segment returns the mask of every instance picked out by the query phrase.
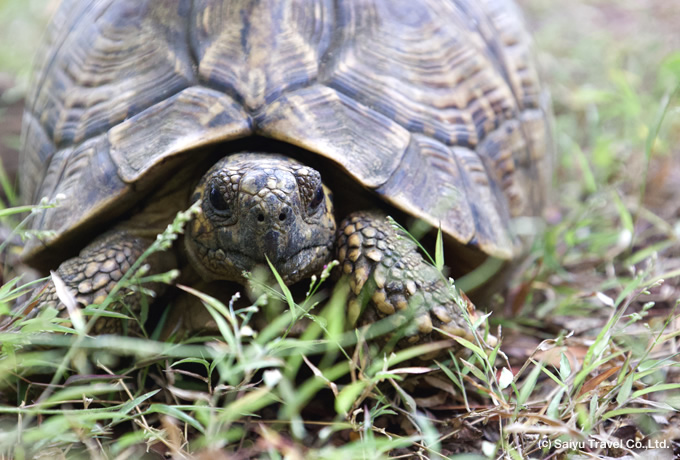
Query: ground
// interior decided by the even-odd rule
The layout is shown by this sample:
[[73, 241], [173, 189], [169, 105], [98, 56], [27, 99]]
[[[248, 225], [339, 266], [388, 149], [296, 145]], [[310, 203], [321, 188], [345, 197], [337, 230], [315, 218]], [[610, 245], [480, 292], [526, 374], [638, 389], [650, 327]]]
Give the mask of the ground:
[[[340, 302], [331, 300], [322, 311], [307, 311], [317, 297], [302, 305], [288, 305], [283, 292], [279, 308], [293, 319], [307, 316], [312, 324], [300, 338], [274, 339], [287, 334], [290, 324], [273, 324], [256, 334], [249, 326], [251, 313], [208, 302], [223, 320], [222, 337], [211, 342], [191, 341], [174, 345], [151, 339], [144, 341], [107, 337], [93, 338], [35, 334], [50, 321], [25, 326], [20, 333], [1, 333], [0, 372], [0, 451], [14, 458], [140, 458], [283, 458], [442, 458], [468, 451], [482, 458], [632, 458], [633, 453], [660, 459], [680, 456], [677, 410], [680, 406], [677, 346], [680, 287], [680, 118], [678, 86], [680, 82], [680, 3], [664, 0], [521, 0], [546, 85], [551, 91], [555, 115], [554, 138], [557, 154], [545, 229], [512, 285], [492, 302], [491, 332], [501, 339], [501, 350], [485, 351], [481, 343], [467, 344], [468, 358], [457, 362], [461, 370], [433, 373], [421, 364], [398, 364], [404, 353], [386, 363], [365, 354], [338, 360], [347, 349], [328, 346], [344, 338], [334, 326], [341, 321]], [[0, 42], [13, 44], [0, 49], [0, 154], [10, 179], [2, 179], [6, 207], [14, 204], [11, 184], [18, 152], [21, 105], [26, 90], [32, 54], [54, 2], [7, 0], [0, 4]], [[5, 283], [23, 270], [9, 246], [5, 248]], [[11, 305], [11, 283], [0, 291], [0, 302]], [[49, 349], [25, 347], [26, 340], [52, 345]], [[421, 385], [438, 391], [419, 392]]]

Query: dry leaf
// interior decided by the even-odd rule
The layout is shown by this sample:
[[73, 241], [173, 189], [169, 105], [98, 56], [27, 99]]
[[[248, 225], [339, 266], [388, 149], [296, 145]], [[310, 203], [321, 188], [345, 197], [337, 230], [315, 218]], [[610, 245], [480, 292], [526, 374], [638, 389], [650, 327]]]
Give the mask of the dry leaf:
[[612, 368], [611, 368], [584, 383], [582, 387], [577, 396], [578, 397], [594, 389], [601, 383], [606, 380], [621, 369], [621, 366], [617, 366]]

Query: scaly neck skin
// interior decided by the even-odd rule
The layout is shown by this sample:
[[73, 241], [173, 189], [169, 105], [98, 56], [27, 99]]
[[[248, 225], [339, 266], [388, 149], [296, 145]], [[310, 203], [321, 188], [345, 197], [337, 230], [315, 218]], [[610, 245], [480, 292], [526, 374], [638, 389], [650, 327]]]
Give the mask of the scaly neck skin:
[[243, 153], [222, 158], [201, 179], [191, 199], [201, 201], [201, 213], [188, 225], [185, 246], [191, 263], [205, 280], [221, 279], [244, 282], [242, 271], [251, 271], [260, 264], [266, 266], [268, 259], [286, 283], [290, 284], [319, 272], [331, 257], [335, 234], [335, 223], [329, 189], [322, 185], [320, 175], [317, 171], [285, 157], [271, 154]]

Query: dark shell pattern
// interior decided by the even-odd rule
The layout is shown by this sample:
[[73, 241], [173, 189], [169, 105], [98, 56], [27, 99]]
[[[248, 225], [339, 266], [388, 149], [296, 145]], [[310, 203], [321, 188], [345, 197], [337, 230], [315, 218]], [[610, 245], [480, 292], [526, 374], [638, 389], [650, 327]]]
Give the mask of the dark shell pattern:
[[463, 244], [475, 246], [487, 254], [508, 260], [517, 255], [521, 245], [511, 230], [513, 217], [537, 215], [543, 206], [551, 152], [546, 98], [540, 87], [528, 38], [515, 5], [510, 0], [162, 0], [64, 0], [49, 28], [25, 111], [20, 188], [30, 203], [61, 195], [60, 206], [34, 214], [29, 227], [53, 232], [41, 242], [30, 242], [27, 251], [41, 252], [78, 233], [82, 227], [123, 212], [135, 203], [145, 182], [169, 172], [167, 165], [191, 162], [191, 148], [257, 135], [288, 142], [335, 161], [355, 180], [404, 211], [427, 220]]

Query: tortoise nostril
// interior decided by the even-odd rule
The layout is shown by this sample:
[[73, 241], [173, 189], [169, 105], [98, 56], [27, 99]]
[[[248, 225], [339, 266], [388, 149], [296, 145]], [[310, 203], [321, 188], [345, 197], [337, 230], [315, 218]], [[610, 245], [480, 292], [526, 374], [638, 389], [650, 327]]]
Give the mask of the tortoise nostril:
[[265, 216], [264, 215], [260, 213], [257, 218], [258, 221], [260, 222], [264, 222], [265, 218]]
[[279, 215], [279, 219], [280, 221], [284, 221], [286, 219], [287, 215], [285, 212], [281, 212]]

